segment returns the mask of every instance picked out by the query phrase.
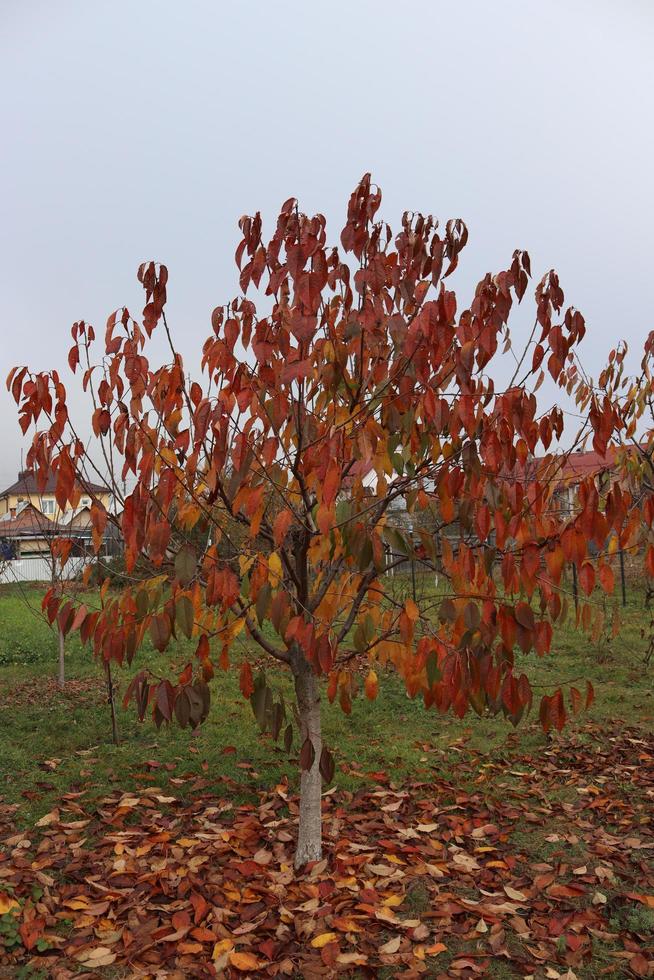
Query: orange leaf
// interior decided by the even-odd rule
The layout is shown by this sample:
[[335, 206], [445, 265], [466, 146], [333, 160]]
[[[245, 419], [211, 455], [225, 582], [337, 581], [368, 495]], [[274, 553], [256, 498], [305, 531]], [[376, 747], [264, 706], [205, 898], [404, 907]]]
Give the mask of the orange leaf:
[[333, 459], [328, 468], [322, 488], [322, 497], [323, 503], [330, 508], [336, 498], [341, 478], [341, 470], [339, 462]]
[[404, 606], [406, 614], [409, 620], [414, 623], [418, 620], [420, 615], [419, 610], [416, 604], [413, 600], [409, 598], [406, 601]]
[[649, 545], [646, 553], [646, 567], [648, 572], [651, 577], [654, 577], [654, 546]]
[[654, 909], [654, 895], [650, 895], [638, 893], [626, 893], [626, 897], [645, 905], [649, 908]]
[[375, 700], [377, 696], [379, 687], [377, 674], [374, 670], [370, 670], [364, 682], [364, 688], [366, 696], [369, 700]]
[[424, 949], [427, 955], [434, 956], [438, 954], [447, 950], [447, 946], [442, 943], [438, 942]]
[[234, 952], [229, 955], [230, 964], [237, 970], [245, 972], [254, 970], [258, 970], [261, 965], [262, 961], [258, 960], [253, 954], [245, 952]]

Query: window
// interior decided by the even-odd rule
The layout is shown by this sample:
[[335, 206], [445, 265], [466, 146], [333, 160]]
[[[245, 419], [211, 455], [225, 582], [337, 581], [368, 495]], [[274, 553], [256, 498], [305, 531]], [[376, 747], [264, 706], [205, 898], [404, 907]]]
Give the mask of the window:
[[42, 512], [46, 515], [54, 515], [55, 509], [55, 501], [52, 499], [44, 499], [42, 502]]
[[82, 497], [80, 501], [80, 505], [82, 508], [86, 508], [90, 507], [91, 503], [91, 501], [89, 497]]

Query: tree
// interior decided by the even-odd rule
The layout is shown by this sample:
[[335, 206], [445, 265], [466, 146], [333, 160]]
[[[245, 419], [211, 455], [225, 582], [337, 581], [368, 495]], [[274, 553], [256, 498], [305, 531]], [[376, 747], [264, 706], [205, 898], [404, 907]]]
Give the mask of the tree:
[[[443, 231], [432, 217], [406, 212], [397, 235], [377, 215], [382, 196], [366, 174], [350, 198], [339, 247], [328, 247], [324, 216], [306, 216], [292, 197], [282, 206], [272, 238], [264, 240], [261, 216], [243, 217], [236, 256], [242, 295], [214, 310], [198, 377], [188, 378], [166, 316], [168, 270], [151, 262], [138, 269], [147, 300], [140, 321], [122, 307], [107, 319], [103, 357], [96, 358], [94, 328], [84, 322], [73, 324], [69, 368], [83, 364], [94, 435], [116, 494], [127, 477], [135, 484], [124, 500], [121, 524], [128, 572], [144, 553], [159, 574], [113, 594], [103, 587], [101, 609], [78, 609], [74, 624], [104, 661], [130, 662], [147, 632], [162, 653], [180, 633], [197, 639], [197, 659], [173, 682], [140, 672], [128, 688], [142, 719], [150, 706], [155, 721], [198, 725], [207, 715], [214, 659], [227, 668], [231, 649], [241, 648], [240, 684], [260, 724], [291, 746], [295, 727], [299, 728], [300, 810], [296, 865], [321, 857], [321, 778], [331, 779], [335, 763], [321, 736], [320, 687], [349, 714], [365, 659], [364, 693], [376, 698], [380, 668], [394, 667], [411, 695], [442, 712], [503, 714], [517, 724], [533, 702], [529, 680], [516, 664], [516, 650], [544, 655], [552, 644], [552, 623], [568, 613], [561, 578], [565, 561], [576, 563], [585, 592], [593, 591], [587, 542], [606, 537], [608, 523], [589, 487], [582, 517], [563, 518], [551, 507], [565, 418], [557, 405], [539, 406], [536, 395], [546, 369], [556, 385], [572, 390], [581, 384], [575, 356], [586, 327], [579, 311], [563, 308], [563, 291], [553, 270], [537, 284], [535, 326], [517, 356], [512, 352], [508, 318], [527, 290], [530, 267], [527, 252], [515, 251], [508, 269], [480, 280], [469, 307], [458, 313], [456, 296], [447, 284], [468, 238], [462, 220], [448, 221]], [[8, 377], [24, 430], [37, 426], [28, 461], [42, 478], [54, 470], [61, 503], [75, 497], [75, 477], [93, 465], [93, 458], [68, 413], [66, 391], [56, 371], [35, 375], [22, 367]], [[386, 590], [386, 550], [433, 569], [438, 541], [445, 593], [398, 601]], [[248, 657], [252, 645], [292, 673], [297, 704], [292, 718], [261, 672], [254, 677]], [[596, 404], [594, 413], [569, 440], [570, 452], [592, 426], [597, 441], [610, 438], [614, 416]], [[541, 700], [540, 717], [545, 728], [562, 728], [567, 713], [561, 688]], [[171, 351], [168, 362], [154, 367], [148, 356], [154, 331], [162, 332]], [[411, 536], [392, 517], [399, 501], [416, 517]], [[95, 502], [91, 511], [97, 540], [110, 516]], [[571, 690], [571, 708], [580, 709], [581, 693]], [[234, 528], [240, 528], [239, 546], [228, 549]], [[537, 466], [532, 460], [538, 446], [547, 455]], [[510, 379], [503, 355], [514, 359]], [[611, 520], [624, 519], [619, 506]]]
[[[614, 477], [614, 485], [620, 492], [627, 519], [619, 535], [614, 535], [608, 544], [609, 553], [619, 552], [624, 574], [624, 553], [631, 554], [638, 562], [642, 561], [642, 580], [645, 584], [646, 604], [650, 607], [654, 596], [654, 330], [645, 339], [639, 371], [634, 375], [627, 374], [628, 345], [623, 341], [610, 352], [607, 365], [600, 375], [596, 389], [590, 383], [579, 389], [580, 397], [596, 405], [601, 394], [604, 404], [612, 406], [613, 420], [611, 464]], [[654, 614], [640, 633], [648, 638], [645, 662], [649, 663], [654, 653]]]
[[[42, 554], [50, 570], [50, 589], [46, 592], [41, 605], [41, 610], [57, 633], [59, 654], [58, 665], [58, 685], [63, 689], [65, 682], [65, 648], [66, 636], [80, 621], [80, 614], [68, 590], [72, 569], [69, 561], [71, 554], [79, 540], [72, 536], [77, 533], [77, 529], [52, 522], [38, 509], [34, 508], [36, 522], [45, 544]], [[105, 659], [103, 664], [108, 703], [110, 714], [112, 738], [114, 745], [120, 745], [120, 737], [115, 698], [116, 694], [110, 659]], [[102, 545], [101, 541], [96, 543], [96, 557]], [[104, 562], [98, 561], [98, 565], [104, 566]], [[87, 572], [93, 571], [89, 564]]]
[[[72, 539], [63, 536], [62, 530], [42, 512], [40, 508], [32, 506], [32, 511], [35, 525], [39, 532], [43, 546], [39, 556], [45, 561], [48, 568], [50, 580], [50, 594], [59, 597], [63, 596], [66, 579], [66, 573], [65, 569], [73, 544]], [[58, 686], [63, 689], [65, 685], [65, 625], [58, 619], [50, 624], [56, 629], [58, 644]]]
[[[30, 535], [38, 544], [38, 557], [47, 569], [51, 595], [62, 596], [67, 575], [66, 567], [74, 541], [64, 536], [68, 531], [55, 520], [51, 520], [44, 512], [41, 499], [35, 502], [30, 499], [28, 490], [28, 498], [16, 517], [10, 518], [5, 528], [8, 533], [3, 536], [7, 557], [3, 567], [11, 576], [12, 562], [9, 557], [15, 558], [17, 542], [24, 534]], [[57, 635], [58, 659], [57, 685], [62, 689], [65, 685], [65, 632], [59, 619], [49, 621], [50, 630]], [[43, 610], [36, 611], [28, 595], [21, 587], [20, 594], [25, 606], [37, 616], [43, 616]], [[11, 537], [12, 531], [16, 538]]]

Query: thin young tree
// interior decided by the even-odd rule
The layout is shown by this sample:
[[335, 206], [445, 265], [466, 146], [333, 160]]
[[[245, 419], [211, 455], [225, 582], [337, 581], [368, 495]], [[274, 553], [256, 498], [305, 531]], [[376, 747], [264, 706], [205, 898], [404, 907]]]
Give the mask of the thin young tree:
[[[23, 516], [22, 531], [28, 531], [39, 544], [37, 559], [45, 565], [48, 575], [49, 587], [40, 605], [35, 605], [29, 592], [18, 582], [19, 587], [18, 594], [28, 610], [38, 618], [45, 617], [57, 641], [57, 681], [59, 688], [63, 690], [66, 684], [66, 637], [76, 623], [76, 607], [70, 585], [80, 573], [81, 567], [74, 552], [80, 544], [79, 527], [62, 523], [58, 513], [51, 520], [44, 511], [42, 499], [33, 499], [28, 495], [25, 508], [18, 517]], [[106, 661], [104, 665], [107, 699], [110, 708], [113, 742], [117, 745], [120, 741], [115, 699], [115, 692], [110, 661]], [[11, 581], [12, 575], [12, 561], [6, 560], [3, 571]], [[90, 493], [86, 486], [81, 492]]]
[[[12, 532], [13, 524], [21, 525], [16, 532], [18, 538], [27, 535], [38, 542], [38, 554], [35, 556], [46, 569], [50, 586], [49, 594], [58, 595], [63, 594], [66, 561], [73, 542], [64, 540], [61, 528], [43, 512], [41, 499], [33, 500], [29, 496], [18, 513], [12, 520], [8, 530]], [[57, 641], [57, 681], [59, 688], [64, 689], [66, 678], [66, 661], [65, 634], [60, 623], [56, 621], [50, 621], [49, 625]], [[21, 586], [18, 593], [29, 610], [39, 618], [43, 616], [43, 611], [34, 606], [30, 596]], [[13, 564], [16, 559], [12, 556], [13, 560], [5, 562], [4, 569], [8, 578], [12, 579]]]
[[[141, 670], [129, 687], [142, 719], [149, 708], [156, 723], [200, 724], [209, 710], [209, 679], [238, 650], [241, 687], [261, 726], [300, 750], [300, 808], [296, 866], [321, 858], [321, 781], [333, 777], [334, 761], [321, 732], [321, 695], [337, 701], [348, 714], [362, 678], [365, 696], [376, 698], [381, 669], [392, 668], [429, 709], [504, 715], [516, 724], [532, 705], [532, 690], [515, 652], [545, 654], [552, 644], [552, 624], [568, 611], [561, 575], [566, 561], [577, 564], [584, 587], [590, 585], [588, 543], [607, 532], [596, 498], [587, 500], [583, 518], [561, 516], [551, 505], [565, 416], [556, 404], [540, 406], [536, 397], [545, 369], [558, 386], [578, 384], [575, 353], [586, 329], [580, 312], [567, 308], [557, 275], [550, 271], [537, 285], [534, 329], [515, 356], [510, 346], [509, 315], [527, 291], [530, 269], [528, 253], [516, 250], [507, 269], [481, 279], [468, 306], [460, 310], [448, 283], [469, 235], [464, 224], [406, 212], [396, 235], [377, 215], [382, 196], [366, 174], [350, 197], [339, 246], [328, 246], [325, 217], [304, 215], [293, 197], [282, 206], [272, 237], [264, 239], [261, 215], [241, 218], [237, 259], [241, 296], [214, 310], [199, 370], [188, 375], [166, 315], [168, 273], [163, 265], [143, 264], [137, 273], [147, 299], [140, 319], [123, 307], [110, 315], [99, 357], [93, 327], [82, 321], [72, 326], [71, 370], [81, 364], [98, 451], [94, 456], [68, 412], [67, 394], [58, 374], [15, 369], [9, 379], [24, 430], [37, 425], [28, 460], [43, 481], [53, 471], [62, 503], [75, 498], [76, 478], [97, 460], [116, 493], [129, 477], [121, 519], [128, 573], [144, 554], [158, 574], [113, 593], [103, 586], [101, 609], [79, 608], [73, 622], [104, 662], [130, 662], [147, 633], [162, 653], [183, 633], [197, 642], [196, 659], [171, 681]], [[387, 590], [388, 551], [443, 573], [444, 593], [397, 599]], [[249, 658], [253, 649], [292, 674], [296, 704], [289, 713], [262, 671], [254, 677]], [[567, 712], [560, 688], [541, 700], [540, 718], [545, 728], [563, 726]], [[150, 361], [154, 331], [163, 335], [170, 352], [161, 365]], [[111, 516], [95, 501], [91, 511], [97, 542]], [[400, 503], [415, 519], [412, 535], [394, 517]], [[596, 431], [608, 439], [612, 424], [600, 406]], [[586, 422], [567, 439], [572, 449], [592, 423]], [[569, 701], [576, 712], [583, 698], [574, 688]], [[51, 615], [60, 612], [59, 598], [48, 598]], [[546, 460], [531, 464], [539, 450]]]

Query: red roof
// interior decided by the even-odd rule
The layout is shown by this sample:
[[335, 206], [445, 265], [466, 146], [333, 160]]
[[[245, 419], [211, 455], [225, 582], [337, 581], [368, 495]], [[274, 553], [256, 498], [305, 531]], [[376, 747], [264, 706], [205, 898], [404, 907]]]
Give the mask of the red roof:
[[0, 537], [33, 536], [57, 535], [66, 532], [66, 526], [50, 520], [32, 505], [28, 504], [15, 518], [0, 521]]
[[[587, 477], [596, 475], [614, 467], [616, 460], [616, 447], [610, 446], [604, 456], [594, 450], [588, 451], [574, 451], [567, 453], [554, 454], [548, 461], [549, 465], [553, 470], [552, 477], [559, 484], [575, 484]], [[543, 471], [546, 457], [529, 457], [524, 464], [517, 463], [512, 472], [506, 471], [500, 477], [508, 482], [533, 483]]]
[[574, 452], [570, 453], [560, 473], [563, 482], [578, 482], [586, 477], [595, 475], [611, 468], [615, 465], [616, 455], [614, 447], [608, 447], [605, 455], [592, 451]]

